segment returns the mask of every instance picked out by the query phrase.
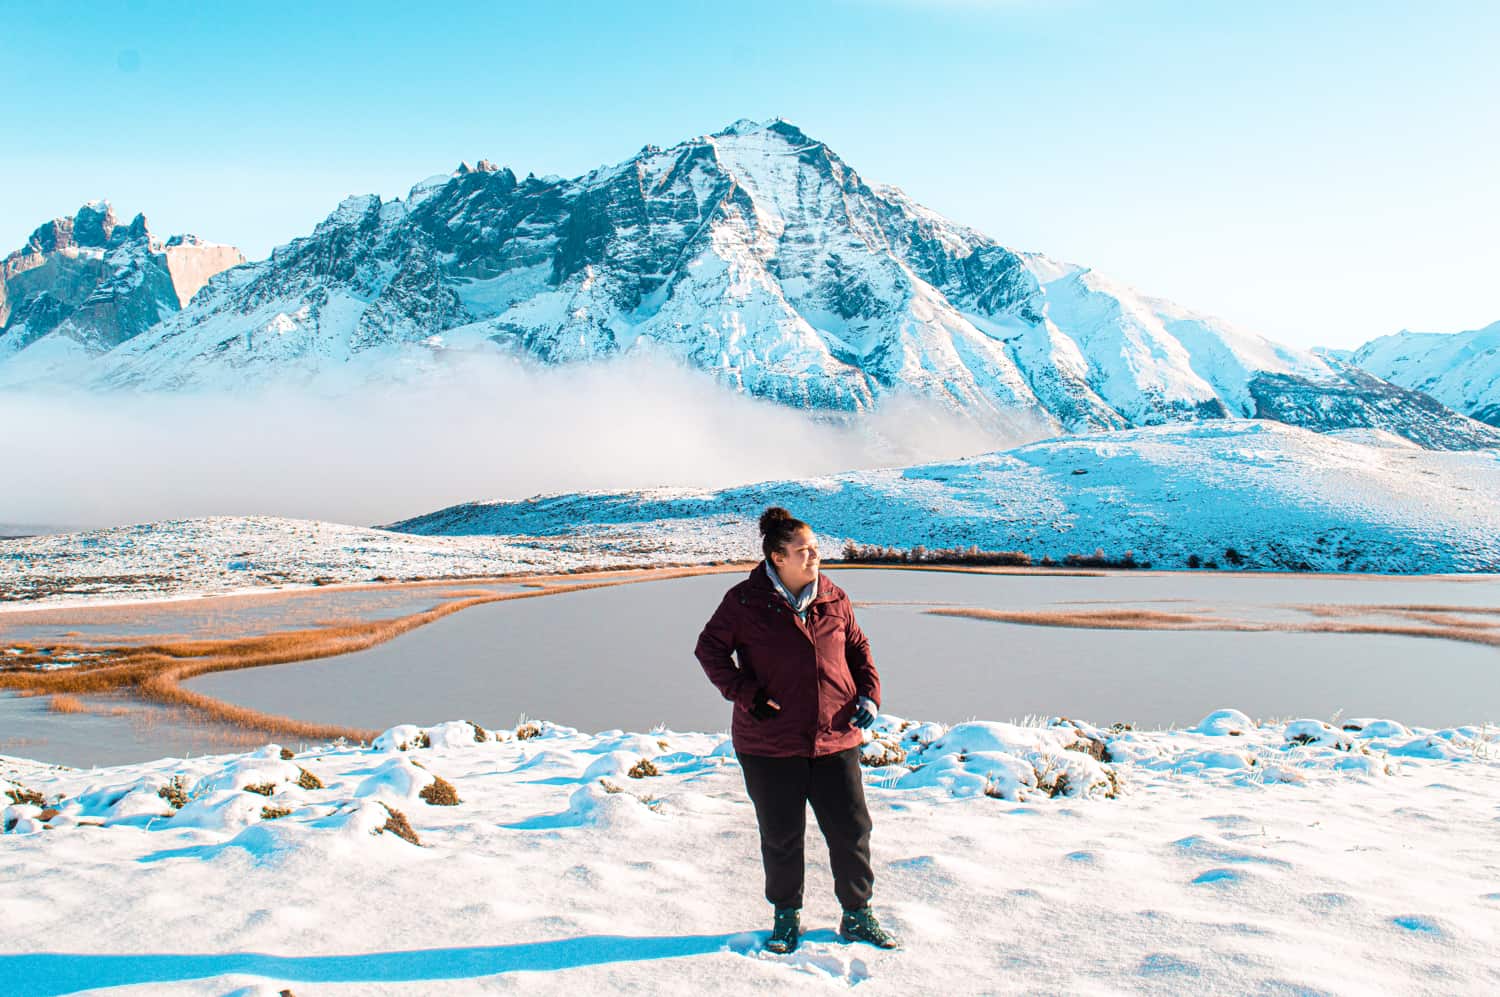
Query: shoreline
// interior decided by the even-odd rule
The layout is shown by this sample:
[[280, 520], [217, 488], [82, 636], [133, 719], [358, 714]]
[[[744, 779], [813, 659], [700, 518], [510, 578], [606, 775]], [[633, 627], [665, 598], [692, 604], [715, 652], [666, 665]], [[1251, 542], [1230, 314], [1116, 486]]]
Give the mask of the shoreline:
[[[694, 563], [681, 562], [601, 568], [582, 571], [527, 572], [429, 577], [404, 580], [277, 584], [222, 590], [193, 589], [147, 597], [126, 593], [123, 599], [107, 593], [71, 600], [47, 601], [47, 597], [0, 600], [0, 635], [12, 615], [151, 607], [208, 600], [228, 600], [277, 596], [294, 597], [311, 593], [386, 590], [471, 584], [523, 584], [544, 579], [588, 578], [621, 574], [650, 574], [653, 581], [657, 573], [690, 570], [702, 573], [727, 573], [734, 570], [748, 570], [760, 561]], [[980, 565], [824, 561], [821, 565], [828, 570], [868, 570], [877, 569], [1052, 577], [1180, 577], [1188, 575], [1230, 578], [1269, 578], [1412, 582], [1437, 581], [1464, 583], [1500, 582], [1500, 573], [1487, 572], [1415, 574], [1305, 571], [1225, 568], [1213, 569], [1134, 569]]]

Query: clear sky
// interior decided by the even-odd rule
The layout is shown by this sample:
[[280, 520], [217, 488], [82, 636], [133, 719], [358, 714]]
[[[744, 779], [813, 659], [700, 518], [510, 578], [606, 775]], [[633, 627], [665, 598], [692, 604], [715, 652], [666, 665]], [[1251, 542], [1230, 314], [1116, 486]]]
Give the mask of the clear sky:
[[0, 254], [19, 247], [35, 226], [92, 198], [109, 198], [122, 216], [144, 210], [159, 235], [187, 231], [240, 246], [252, 259], [309, 230], [349, 192], [402, 196], [415, 181], [483, 156], [524, 173], [573, 175], [748, 118], [784, 117], [827, 144], [869, 180], [896, 184], [920, 201], [1011, 246], [1089, 265], [1153, 294], [1231, 319], [1286, 343], [1348, 347], [1401, 328], [1454, 332], [1500, 320], [1500, 2], [1211, 2], [897, 0], [706, 3], [286, 3], [0, 2], [0, 90], [6, 98], [0, 169]]

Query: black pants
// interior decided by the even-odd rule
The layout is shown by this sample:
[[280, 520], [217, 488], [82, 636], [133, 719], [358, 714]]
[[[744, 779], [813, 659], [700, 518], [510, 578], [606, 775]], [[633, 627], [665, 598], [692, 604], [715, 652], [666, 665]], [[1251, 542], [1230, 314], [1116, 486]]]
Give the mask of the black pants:
[[809, 802], [827, 843], [837, 899], [847, 911], [866, 907], [872, 895], [873, 881], [869, 844], [871, 824], [864, 797], [859, 747], [827, 756], [781, 758], [738, 754], [748, 793], [755, 807], [761, 838], [766, 898], [778, 908], [800, 908], [803, 903], [806, 808]]

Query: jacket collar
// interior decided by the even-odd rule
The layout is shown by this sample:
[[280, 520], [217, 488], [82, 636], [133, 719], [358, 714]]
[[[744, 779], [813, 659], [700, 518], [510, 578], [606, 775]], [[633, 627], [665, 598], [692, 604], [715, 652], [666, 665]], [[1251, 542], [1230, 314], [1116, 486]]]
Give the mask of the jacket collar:
[[[764, 566], [766, 562], [763, 558], [750, 572], [747, 581], [751, 587], [769, 594], [776, 594], [775, 588], [766, 573]], [[835, 600], [841, 590], [825, 575], [820, 570], [818, 582], [818, 594], [810, 605], [815, 605]]]

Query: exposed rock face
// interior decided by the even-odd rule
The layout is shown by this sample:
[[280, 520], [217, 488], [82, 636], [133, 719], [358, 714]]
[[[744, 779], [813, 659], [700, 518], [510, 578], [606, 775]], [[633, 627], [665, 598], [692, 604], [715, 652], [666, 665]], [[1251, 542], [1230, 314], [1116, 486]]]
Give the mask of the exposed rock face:
[[888, 396], [915, 394], [988, 426], [1027, 424], [1053, 431], [1083, 431], [1266, 414], [1334, 429], [1319, 396], [1351, 426], [1382, 426], [1438, 446], [1471, 446], [1489, 432], [1454, 414], [1434, 414], [1404, 396], [1370, 395], [1346, 368], [1141, 293], [1084, 268], [1013, 250], [921, 207], [896, 188], [870, 184], [822, 143], [780, 120], [740, 123], [664, 150], [650, 145], [625, 162], [572, 179], [524, 177], [484, 160], [416, 185], [405, 200], [350, 197], [311, 233], [213, 280], [187, 308], [113, 350], [76, 376], [96, 384], [168, 388], [192, 384], [244, 384], [338, 371], [340, 376], [382, 378], [420, 367], [439, 351], [498, 350], [553, 364], [593, 361], [644, 350], [710, 372], [729, 387], [793, 406], [857, 416]]
[[1500, 321], [1480, 329], [1452, 334], [1403, 332], [1378, 338], [1364, 345], [1352, 355], [1351, 361], [1374, 375], [1405, 387], [1427, 393], [1447, 406], [1493, 426], [1500, 426]]
[[24, 247], [0, 261], [0, 357], [11, 355], [49, 336], [65, 339], [90, 353], [103, 353], [155, 325], [167, 314], [179, 311], [213, 274], [243, 262], [243, 256], [233, 247], [205, 243], [192, 236], [176, 236], [163, 245], [154, 240], [143, 215], [137, 215], [129, 225], [119, 225], [108, 203], [92, 201], [70, 218], [55, 219], [36, 229]]

